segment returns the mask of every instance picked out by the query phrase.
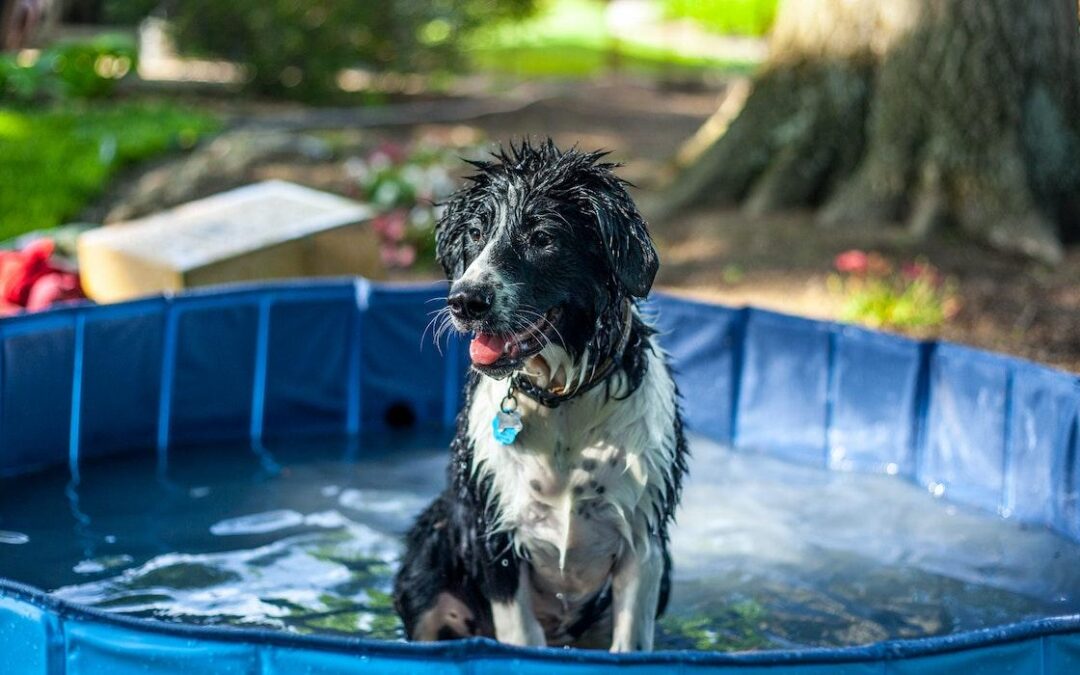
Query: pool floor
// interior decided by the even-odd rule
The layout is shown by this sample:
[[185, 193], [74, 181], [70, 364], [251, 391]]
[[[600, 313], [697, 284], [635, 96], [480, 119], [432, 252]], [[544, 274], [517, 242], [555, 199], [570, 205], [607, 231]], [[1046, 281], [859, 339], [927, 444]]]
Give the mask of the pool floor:
[[[84, 464], [78, 485], [71, 482], [66, 468], [0, 481], [0, 575], [44, 588], [62, 598], [131, 615], [192, 623], [268, 627], [305, 633], [326, 633], [402, 639], [389, 594], [403, 530], [444, 484], [447, 438], [437, 433], [367, 435], [353, 442], [316, 441], [255, 451], [247, 445], [174, 450], [166, 463], [150, 452]], [[690, 476], [672, 538], [675, 578], [671, 607], [659, 625], [658, 649], [737, 650], [863, 644], [888, 639], [938, 635], [1039, 617], [1080, 612], [1080, 547], [1041, 528], [1032, 528], [946, 503], [898, 477], [836, 473], [795, 465], [694, 438]]]

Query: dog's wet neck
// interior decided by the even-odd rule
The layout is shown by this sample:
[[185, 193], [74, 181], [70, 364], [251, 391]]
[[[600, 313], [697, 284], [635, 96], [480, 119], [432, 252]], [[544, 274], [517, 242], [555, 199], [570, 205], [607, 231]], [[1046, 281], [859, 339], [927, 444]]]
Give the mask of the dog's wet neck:
[[620, 366], [632, 333], [634, 313], [632, 300], [623, 298], [619, 303], [622, 307], [619, 331], [616, 341], [600, 356], [592, 356], [600, 351], [592, 342], [583, 355], [576, 360], [571, 368], [569, 363], [551, 364], [541, 353], [525, 361], [524, 367], [511, 375], [511, 388], [520, 392], [544, 406], [554, 408], [560, 404], [581, 395], [594, 388], [613, 374]]

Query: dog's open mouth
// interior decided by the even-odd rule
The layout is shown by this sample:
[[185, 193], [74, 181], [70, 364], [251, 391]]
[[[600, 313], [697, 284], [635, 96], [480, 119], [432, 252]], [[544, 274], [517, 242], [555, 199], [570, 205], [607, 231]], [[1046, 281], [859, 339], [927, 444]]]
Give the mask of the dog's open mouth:
[[538, 353], [550, 342], [559, 340], [555, 324], [561, 313], [559, 308], [553, 308], [542, 317], [518, 332], [476, 332], [469, 346], [470, 359], [473, 365], [483, 369], [500, 370], [518, 365], [526, 359]]

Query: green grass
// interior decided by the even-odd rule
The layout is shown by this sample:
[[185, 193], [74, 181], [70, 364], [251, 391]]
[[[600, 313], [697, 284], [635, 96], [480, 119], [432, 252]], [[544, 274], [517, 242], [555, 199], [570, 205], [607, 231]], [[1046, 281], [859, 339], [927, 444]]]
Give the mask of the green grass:
[[664, 12], [667, 17], [679, 19], [685, 18], [694, 20], [707, 30], [723, 34], [757, 36], [762, 36], [768, 31], [774, 20], [779, 0], [663, 0]]
[[86, 105], [68, 104], [47, 110], [0, 106], [0, 241], [28, 232], [54, 227], [75, 216], [93, 199], [101, 194], [108, 180], [123, 166], [164, 153], [171, 149], [191, 147], [203, 135], [215, 130], [219, 124], [215, 118], [204, 113], [166, 104], [125, 103]]
[[603, 3], [598, 0], [548, 0], [535, 16], [523, 21], [491, 26], [472, 36], [468, 51], [473, 68], [484, 71], [505, 73], [525, 77], [587, 77], [615, 67], [623, 71], [654, 76], [691, 75], [709, 71], [747, 71], [753, 68], [753, 63], [704, 57], [689, 57], [674, 51], [631, 41], [615, 41], [607, 29]]

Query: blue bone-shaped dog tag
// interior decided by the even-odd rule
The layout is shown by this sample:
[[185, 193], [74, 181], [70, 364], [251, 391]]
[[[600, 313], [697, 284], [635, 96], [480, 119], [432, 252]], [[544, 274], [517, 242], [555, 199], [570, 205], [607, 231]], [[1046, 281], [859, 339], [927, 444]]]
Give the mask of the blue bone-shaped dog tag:
[[493, 435], [496, 441], [504, 445], [510, 445], [514, 443], [516, 437], [523, 427], [520, 414], [515, 411], [506, 412], [500, 410], [495, 416], [492, 423], [493, 429]]

